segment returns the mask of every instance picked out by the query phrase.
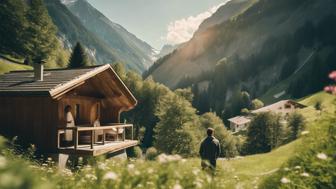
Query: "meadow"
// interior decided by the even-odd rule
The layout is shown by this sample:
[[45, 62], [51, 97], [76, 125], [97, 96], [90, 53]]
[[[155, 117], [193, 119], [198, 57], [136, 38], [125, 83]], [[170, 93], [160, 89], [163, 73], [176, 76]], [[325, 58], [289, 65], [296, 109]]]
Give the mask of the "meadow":
[[[0, 148], [0, 188], [114, 188], [171, 188], [175, 189], [190, 188], [297, 188], [296, 182], [302, 184], [307, 178], [312, 183], [321, 179], [321, 174], [328, 176], [323, 181], [333, 187], [335, 177], [326, 173], [335, 168], [334, 159], [330, 158], [330, 149], [333, 144], [328, 138], [329, 127], [335, 111], [335, 97], [325, 93], [319, 93], [301, 100], [301, 102], [309, 106], [300, 112], [307, 118], [307, 126], [299, 139], [276, 149], [269, 153], [218, 160], [218, 167], [215, 176], [200, 169], [200, 160], [196, 158], [185, 159], [177, 155], [160, 155], [153, 161], [141, 159], [128, 159], [130, 160], [100, 158], [92, 160], [87, 164], [83, 165], [83, 157], [78, 159], [79, 165], [71, 169], [58, 169], [51, 157], [42, 162], [35, 160], [28, 153], [22, 154], [16, 152], [5, 139], [1, 137]], [[311, 158], [318, 167], [316, 174], [312, 170], [306, 174], [305, 170], [311, 168]], [[322, 101], [322, 112], [316, 111], [313, 107], [318, 101]], [[325, 154], [327, 161], [320, 158], [321, 154]], [[297, 161], [297, 158], [303, 158], [308, 161]], [[319, 166], [325, 162], [329, 162], [324, 167]], [[306, 154], [309, 150], [309, 154], [303, 157], [299, 155]]]

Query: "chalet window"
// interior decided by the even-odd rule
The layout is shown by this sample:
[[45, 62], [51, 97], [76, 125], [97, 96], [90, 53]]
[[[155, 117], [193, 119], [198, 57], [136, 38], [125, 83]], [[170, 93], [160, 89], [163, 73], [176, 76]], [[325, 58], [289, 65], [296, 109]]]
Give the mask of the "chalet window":
[[291, 107], [291, 105], [290, 104], [286, 104], [285, 107], [285, 109], [290, 109]]
[[75, 108], [75, 112], [76, 116], [75, 114], [76, 120], [79, 120], [80, 116], [80, 105], [78, 104], [76, 104]]

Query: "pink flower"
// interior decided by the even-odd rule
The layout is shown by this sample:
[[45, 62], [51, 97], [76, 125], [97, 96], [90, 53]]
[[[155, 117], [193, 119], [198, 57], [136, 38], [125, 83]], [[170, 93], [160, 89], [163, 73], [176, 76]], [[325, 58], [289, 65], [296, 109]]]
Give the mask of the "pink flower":
[[330, 79], [336, 80], [336, 71], [334, 71], [330, 73], [329, 76]]
[[336, 94], [336, 86], [326, 86], [324, 89], [324, 91], [334, 94]]

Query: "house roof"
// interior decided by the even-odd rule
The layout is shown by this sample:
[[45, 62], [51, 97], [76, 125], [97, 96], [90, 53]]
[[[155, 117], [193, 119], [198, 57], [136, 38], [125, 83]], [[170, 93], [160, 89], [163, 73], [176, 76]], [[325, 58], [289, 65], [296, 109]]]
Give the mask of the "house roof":
[[276, 111], [285, 104], [288, 103], [293, 105], [299, 108], [303, 108], [307, 106], [304, 105], [299, 103], [292, 100], [283, 100], [279, 101], [275, 103], [264, 107], [250, 112], [254, 114], [259, 113], [272, 111]]
[[0, 96], [49, 96], [53, 98], [57, 98], [61, 94], [68, 90], [80, 85], [80, 84], [93, 77], [105, 71], [107, 71], [113, 75], [114, 81], [118, 83], [118, 85], [123, 94], [130, 100], [132, 105], [135, 105], [137, 102], [135, 98], [119, 77], [109, 64], [104, 65], [88, 67], [84, 68], [74, 69], [46, 69], [44, 72], [44, 77], [43, 81], [38, 81], [34, 80], [34, 71], [13, 71], [0, 76]]
[[234, 117], [227, 120], [231, 122], [232, 122], [238, 125], [249, 123], [251, 120], [248, 118], [244, 116], [236, 116], [238, 117]]

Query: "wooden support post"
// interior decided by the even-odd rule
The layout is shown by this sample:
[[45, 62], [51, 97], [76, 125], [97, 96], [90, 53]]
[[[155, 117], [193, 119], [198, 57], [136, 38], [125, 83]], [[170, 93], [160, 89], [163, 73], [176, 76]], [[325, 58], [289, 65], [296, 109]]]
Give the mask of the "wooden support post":
[[105, 130], [103, 130], [102, 142], [104, 146], [105, 143], [106, 134], [105, 136]]
[[78, 130], [76, 129], [73, 130], [74, 140], [74, 149], [77, 150], [78, 144]]
[[60, 131], [58, 129], [57, 134], [57, 147], [59, 150], [60, 146]]
[[92, 129], [91, 134], [91, 146], [90, 144], [91, 149], [93, 149], [94, 137], [94, 131]]
[[133, 129], [133, 125], [131, 128], [131, 134], [132, 132], [131, 137], [132, 137], [131, 140], [135, 139], [134, 138], [134, 136], [133, 131], [134, 133]]
[[126, 127], [124, 127], [124, 130], [122, 136], [123, 134], [123, 141], [125, 141], [125, 137]]
[[119, 126], [117, 129], [117, 134], [116, 137], [117, 135], [116, 141], [120, 140], [119, 139]]

